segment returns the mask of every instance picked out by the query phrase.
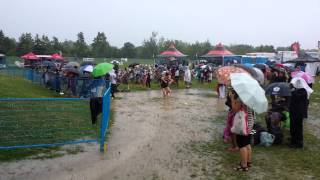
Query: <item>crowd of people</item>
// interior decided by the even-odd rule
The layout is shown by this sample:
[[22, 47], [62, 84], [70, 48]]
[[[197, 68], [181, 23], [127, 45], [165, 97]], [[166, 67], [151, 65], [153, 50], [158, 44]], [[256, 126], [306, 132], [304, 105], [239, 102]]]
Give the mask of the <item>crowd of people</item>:
[[144, 87], [151, 88], [151, 82], [154, 82], [160, 86], [158, 87], [166, 87], [169, 92], [169, 86], [172, 84], [179, 87], [179, 81], [184, 80], [186, 88], [190, 88], [191, 85], [192, 73], [188, 66], [174, 66], [168, 67], [164, 65], [157, 65], [153, 66], [149, 65], [141, 65], [137, 64], [133, 66], [118, 70], [118, 77], [119, 83], [123, 84], [127, 86], [126, 90], [130, 90], [130, 84], [139, 84]]
[[[303, 119], [308, 118], [308, 107], [310, 94], [313, 92], [312, 87], [312, 81], [307, 81], [307, 79], [297, 76], [297, 73], [304, 73], [298, 65], [295, 69], [274, 66], [270, 68], [268, 73], [264, 72], [266, 77], [269, 81], [269, 83], [261, 86], [265, 88], [274, 83], [283, 83], [283, 88], [287, 86], [289, 93], [284, 95], [278, 94], [281, 88], [276, 86], [272, 89], [276, 94], [271, 94], [271, 100], [268, 111], [265, 118], [267, 129], [263, 128], [260, 124], [255, 122], [256, 116], [255, 112], [242, 102], [237, 93], [230, 85], [226, 87], [226, 104], [229, 108], [228, 114], [226, 118], [225, 128], [223, 135], [225, 142], [231, 142], [231, 146], [227, 150], [241, 153], [240, 154], [240, 163], [233, 169], [237, 171], [248, 171], [252, 165], [252, 154], [251, 145], [261, 144], [268, 146], [272, 144], [282, 144], [284, 136], [282, 131], [286, 128], [289, 128], [290, 133], [290, 137], [288, 137], [288, 144], [290, 148], [304, 148], [303, 135]], [[236, 120], [242, 112], [244, 114], [243, 118], [248, 132], [243, 134], [234, 133], [233, 130]], [[262, 142], [266, 137], [271, 137], [271, 142], [267, 143]], [[217, 87], [219, 88], [226, 85], [221, 84]], [[271, 136], [263, 136], [266, 134]]]

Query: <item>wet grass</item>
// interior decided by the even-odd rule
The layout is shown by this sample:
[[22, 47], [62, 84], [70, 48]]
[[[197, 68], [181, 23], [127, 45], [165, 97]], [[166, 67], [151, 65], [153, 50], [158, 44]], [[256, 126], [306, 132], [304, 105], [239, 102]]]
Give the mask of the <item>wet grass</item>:
[[313, 85], [312, 89], [315, 91], [311, 94], [310, 98], [310, 101], [316, 103], [320, 103], [320, 76], [317, 76], [314, 84]]
[[[270, 147], [265, 147], [257, 145], [253, 147], [253, 166], [249, 172], [237, 172], [232, 169], [234, 167], [239, 163], [239, 152], [230, 152], [226, 150], [230, 145], [223, 142], [222, 133], [223, 128], [221, 128], [221, 132], [216, 132], [213, 136], [213, 140], [208, 142], [193, 142], [190, 146], [198, 155], [206, 159], [206, 164], [213, 164], [222, 166], [218, 168], [212, 167], [209, 168], [209, 174], [216, 179], [278, 179], [276, 178], [285, 179], [317, 179], [320, 175], [320, 138], [313, 133], [309, 124], [305, 122], [304, 131], [304, 141], [305, 147], [302, 149], [292, 149], [287, 146], [287, 139], [289, 136], [289, 130], [284, 130], [284, 141], [282, 145], [274, 145]], [[214, 118], [213, 123], [224, 128], [225, 116], [222, 112]], [[264, 126], [264, 114], [258, 116], [257, 121]], [[315, 117], [319, 117], [319, 113], [318, 115]]]
[[[101, 114], [98, 118], [98, 124], [92, 126], [89, 107], [89, 101], [27, 101], [22, 102], [0, 102], [0, 146], [24, 145], [37, 144], [46, 144], [57, 143], [71, 140], [90, 139], [97, 139], [100, 133], [99, 122], [100, 124]], [[43, 98], [55, 97], [55, 93], [44, 88], [33, 84], [22, 78], [0, 75], [0, 97]], [[50, 158], [59, 157], [65, 154], [74, 154], [82, 151], [71, 146], [71, 150], [59, 147], [45, 148], [34, 148], [7, 150], [0, 150], [0, 161], [7, 161], [18, 160], [28, 158]], [[110, 126], [113, 122], [113, 110], [110, 114], [111, 121]]]
[[[320, 147], [320, 140], [308, 132], [305, 135], [305, 141], [306, 147], [302, 150], [288, 148], [286, 145], [273, 146], [269, 147], [255, 146], [253, 148], [253, 166], [248, 173], [240, 172], [236, 172], [231, 168], [236, 166], [239, 162], [239, 152], [230, 152], [226, 151], [228, 144], [226, 144], [220, 139], [209, 142], [200, 142], [193, 145], [193, 149], [201, 155], [206, 157], [209, 162], [210, 160], [210, 156], [219, 156], [221, 161], [215, 162], [223, 166], [220, 168], [216, 169], [212, 172], [217, 179], [275, 179], [281, 177], [281, 179], [308, 179], [320, 177], [320, 153], [318, 150]], [[217, 161], [217, 159], [212, 159], [213, 161]]]
[[15, 98], [31, 98], [54, 97], [58, 97], [57, 93], [50, 91], [42, 86], [38, 85], [35, 85], [31, 83], [27, 80], [19, 77], [10, 76], [6, 75], [0, 73], [0, 98], [6, 98], [10, 97]]

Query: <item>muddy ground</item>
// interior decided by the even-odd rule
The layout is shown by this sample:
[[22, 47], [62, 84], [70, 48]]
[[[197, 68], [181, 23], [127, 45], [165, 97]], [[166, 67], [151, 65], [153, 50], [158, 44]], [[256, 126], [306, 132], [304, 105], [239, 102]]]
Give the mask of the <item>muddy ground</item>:
[[214, 98], [214, 92], [188, 89], [190, 90], [175, 90], [171, 98], [162, 98], [160, 91], [152, 91], [133, 93], [128, 93], [118, 94], [121, 98], [114, 100], [115, 116], [115, 121], [111, 129], [111, 133], [109, 137], [109, 148], [107, 153], [103, 154], [99, 153], [98, 144], [90, 144], [80, 145], [83, 152], [73, 155], [68, 155], [58, 158], [39, 160], [25, 160], [14, 162], [0, 164], [0, 179], [19, 179], [24, 180], [49, 179], [84, 179], [135, 179], [139, 180], [144, 179], [206, 179], [210, 177], [215, 168], [220, 168], [218, 161], [219, 157], [210, 156], [211, 160], [207, 162], [206, 157], [201, 157], [190, 148], [191, 142], [207, 141], [221, 137], [222, 131], [221, 123], [215, 125], [213, 122], [214, 117], [225, 110], [224, 101]]

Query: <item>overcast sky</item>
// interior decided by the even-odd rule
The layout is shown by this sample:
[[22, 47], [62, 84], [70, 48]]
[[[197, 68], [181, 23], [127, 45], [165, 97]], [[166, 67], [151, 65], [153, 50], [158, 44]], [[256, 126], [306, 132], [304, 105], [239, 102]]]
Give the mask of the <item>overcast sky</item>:
[[191, 42], [208, 40], [214, 44], [221, 42], [225, 44], [237, 44], [242, 43], [255, 45], [266, 44], [278, 46], [288, 46], [295, 41], [299, 41], [303, 48], [316, 48], [317, 42], [320, 38], [320, 0], [1, 0], [0, 21], [0, 27], [6, 35], [17, 38], [24, 32], [30, 32], [34, 34], [46, 34], [50, 37], [56, 36], [61, 40], [70, 39], [75, 41], [77, 32], [83, 31], [86, 39], [89, 44], [98, 31], [106, 33], [109, 42], [113, 45], [120, 47], [126, 42], [131, 42], [137, 45], [141, 45], [142, 41], [150, 36], [153, 30], [167, 39], [176, 39]]

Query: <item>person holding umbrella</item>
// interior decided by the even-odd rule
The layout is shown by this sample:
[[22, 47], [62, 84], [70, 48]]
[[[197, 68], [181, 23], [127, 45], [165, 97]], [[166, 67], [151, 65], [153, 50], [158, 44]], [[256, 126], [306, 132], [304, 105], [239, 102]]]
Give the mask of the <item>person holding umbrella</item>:
[[92, 72], [93, 73], [91, 73], [94, 78], [100, 78], [106, 75], [108, 72], [113, 71], [113, 64], [107, 63], [101, 63], [96, 66], [94, 68]]
[[268, 106], [268, 102], [264, 91], [256, 80], [246, 73], [231, 73], [230, 75], [231, 85], [235, 92], [231, 97], [232, 111], [236, 112], [231, 130], [236, 136], [236, 141], [239, 148], [240, 156], [240, 165], [234, 168], [234, 170], [239, 171], [248, 171], [251, 166], [252, 159], [252, 152], [250, 143], [251, 137], [251, 131], [253, 127], [255, 117], [255, 113], [262, 113], [267, 111]]

